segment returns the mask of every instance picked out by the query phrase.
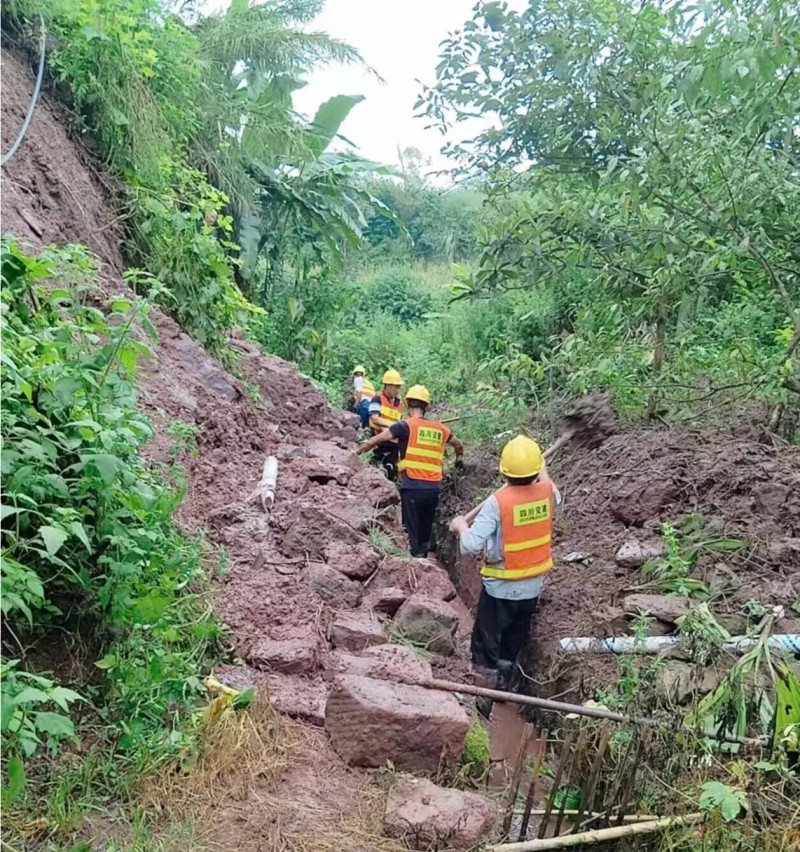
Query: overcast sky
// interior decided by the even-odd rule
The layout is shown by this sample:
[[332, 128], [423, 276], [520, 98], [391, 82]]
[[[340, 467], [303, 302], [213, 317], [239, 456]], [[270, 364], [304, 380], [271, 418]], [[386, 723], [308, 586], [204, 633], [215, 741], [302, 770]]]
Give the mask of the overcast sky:
[[327, 0], [323, 14], [315, 23], [314, 28], [346, 41], [358, 49], [366, 61], [385, 80], [384, 85], [360, 68], [329, 66], [311, 75], [307, 86], [296, 94], [295, 103], [299, 111], [312, 116], [320, 102], [337, 94], [364, 95], [366, 100], [354, 108], [341, 130], [342, 134], [357, 145], [365, 157], [382, 162], [397, 164], [397, 148], [415, 147], [432, 160], [434, 169], [446, 167], [446, 160], [438, 154], [443, 138], [435, 129], [426, 130], [424, 119], [413, 119], [413, 105], [420, 91], [418, 80], [432, 83], [439, 53], [438, 46], [448, 33], [458, 28], [470, 17], [475, 0]]
[[[425, 130], [425, 119], [414, 119], [413, 106], [421, 90], [420, 81], [432, 84], [439, 55], [438, 44], [451, 32], [460, 28], [471, 16], [476, 0], [326, 0], [324, 12], [308, 29], [325, 32], [354, 46], [383, 79], [383, 84], [360, 67], [330, 65], [308, 76], [308, 85], [295, 94], [295, 107], [310, 118], [322, 102], [337, 94], [363, 95], [366, 100], [355, 107], [341, 129], [342, 134], [357, 145], [364, 157], [395, 166], [398, 162], [398, 148], [415, 147], [431, 162], [430, 171], [448, 169], [448, 161], [439, 154], [444, 139], [436, 129]], [[198, 4], [206, 13], [225, 10], [230, 0], [199, 0]], [[527, 0], [507, 0], [509, 7], [520, 10], [527, 6]], [[465, 135], [459, 130], [456, 139]]]

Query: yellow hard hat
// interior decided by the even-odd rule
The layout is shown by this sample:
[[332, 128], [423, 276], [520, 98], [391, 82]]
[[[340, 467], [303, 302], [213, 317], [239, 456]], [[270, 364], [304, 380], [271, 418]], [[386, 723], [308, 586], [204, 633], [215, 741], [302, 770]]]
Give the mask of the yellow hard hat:
[[406, 401], [415, 400], [421, 401], [427, 404], [431, 404], [431, 395], [427, 388], [421, 385], [414, 385], [408, 389], [405, 397]]
[[360, 365], [358, 365], [353, 368], [352, 374], [355, 375], [365, 375], [366, 373], [364, 366]]
[[525, 478], [535, 476], [541, 472], [544, 462], [542, 451], [539, 445], [533, 440], [525, 436], [521, 435], [514, 438], [505, 445], [501, 454], [499, 469], [502, 474], [511, 478]]
[[383, 374], [382, 381], [383, 385], [395, 385], [399, 386], [403, 384], [400, 373], [396, 370], [390, 369]]

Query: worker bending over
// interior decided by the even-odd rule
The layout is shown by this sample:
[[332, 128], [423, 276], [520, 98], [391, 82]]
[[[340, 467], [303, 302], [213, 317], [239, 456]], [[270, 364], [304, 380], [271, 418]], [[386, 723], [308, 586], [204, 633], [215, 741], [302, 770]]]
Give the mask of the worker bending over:
[[[382, 376], [383, 390], [373, 397], [369, 406], [369, 426], [374, 436], [378, 435], [401, 420], [402, 414], [402, 402], [400, 396], [400, 389], [402, 385], [402, 378], [397, 370], [389, 369]], [[374, 461], [384, 468], [385, 474], [390, 481], [396, 481], [399, 456], [399, 448], [396, 438], [381, 444], [376, 450]]]
[[[551, 541], [555, 503], [554, 486], [547, 473], [542, 451], [536, 442], [524, 436], [518, 436], [506, 444], [502, 452], [499, 468], [507, 483], [486, 500], [471, 525], [466, 517], [458, 516], [451, 522], [450, 529], [459, 536], [460, 549], [463, 554], [485, 554], [481, 571], [483, 579], [471, 640], [472, 664], [487, 686], [507, 691], [521, 649], [528, 634], [545, 575], [553, 566]], [[478, 702], [478, 710], [488, 718], [491, 712], [491, 701]]]
[[375, 395], [375, 390], [374, 386], [366, 377], [366, 369], [361, 365], [357, 365], [353, 370], [353, 392], [354, 410], [359, 415], [362, 429], [368, 428], [369, 424], [369, 409], [370, 403]]
[[393, 440], [398, 441], [400, 483], [403, 523], [409, 540], [412, 557], [426, 558], [430, 549], [433, 525], [443, 477], [443, 467], [446, 445], [450, 444], [455, 452], [457, 467], [462, 464], [463, 446], [446, 425], [434, 420], [426, 419], [425, 414], [432, 397], [424, 386], [417, 385], [410, 388], [406, 395], [408, 416], [359, 447], [356, 452], [360, 453], [386, 444]]

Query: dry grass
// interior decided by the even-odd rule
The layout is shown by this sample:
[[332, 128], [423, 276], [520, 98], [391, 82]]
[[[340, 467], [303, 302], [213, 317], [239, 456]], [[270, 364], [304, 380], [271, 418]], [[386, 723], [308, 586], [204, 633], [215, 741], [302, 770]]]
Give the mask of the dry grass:
[[256, 700], [247, 711], [236, 711], [227, 706], [223, 695], [211, 704], [198, 724], [200, 745], [196, 753], [187, 758], [167, 764], [154, 779], [149, 780], [137, 794], [137, 804], [160, 811], [167, 811], [179, 818], [190, 812], [200, 817], [219, 805], [225, 798], [244, 799], [255, 786], [272, 789], [281, 781], [291, 763], [293, 753], [303, 741], [302, 728], [274, 710], [267, 700]]
[[247, 712], [226, 710], [215, 716], [212, 704], [202, 724], [202, 747], [189, 765], [175, 763], [165, 768], [137, 795], [136, 807], [157, 818], [150, 835], [153, 850], [183, 852], [184, 846], [169, 843], [179, 824], [193, 824], [192, 852], [204, 852], [223, 848], [249, 852], [401, 852], [405, 847], [382, 836], [385, 789], [364, 773], [348, 769], [333, 752], [323, 731], [293, 722], [273, 710], [267, 702], [257, 702]]

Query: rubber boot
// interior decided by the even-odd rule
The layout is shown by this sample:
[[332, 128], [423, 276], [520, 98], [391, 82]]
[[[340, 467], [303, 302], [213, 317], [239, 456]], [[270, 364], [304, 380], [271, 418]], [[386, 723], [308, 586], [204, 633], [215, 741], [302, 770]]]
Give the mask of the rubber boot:
[[[474, 678], [476, 685], [486, 688], [493, 688], [496, 684], [499, 673], [497, 670], [480, 668], [476, 666], [474, 670], [475, 677]], [[475, 704], [476, 710], [485, 720], [489, 721], [494, 703], [492, 699], [484, 697], [477, 697]]]
[[510, 691], [511, 680], [513, 675], [515, 666], [514, 662], [503, 660], [498, 660], [498, 670], [495, 688], [498, 690], [507, 692]]

